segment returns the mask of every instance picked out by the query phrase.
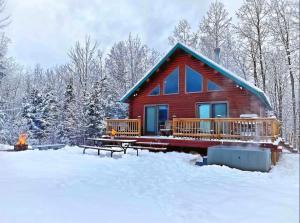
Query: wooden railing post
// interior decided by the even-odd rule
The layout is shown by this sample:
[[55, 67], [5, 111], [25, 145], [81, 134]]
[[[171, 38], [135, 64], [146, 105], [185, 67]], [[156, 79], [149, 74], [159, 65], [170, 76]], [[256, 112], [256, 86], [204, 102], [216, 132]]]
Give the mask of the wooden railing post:
[[176, 128], [177, 122], [176, 118], [173, 118], [172, 121], [172, 131], [174, 136], [176, 136], [177, 133]]
[[272, 134], [271, 139], [272, 141], [276, 141], [275, 140], [277, 136], [277, 131], [278, 133], [277, 128], [277, 122], [275, 121], [278, 121], [274, 119], [273, 121], [272, 119], [271, 130]]
[[172, 118], [172, 123], [171, 127], [172, 125], [172, 130], [173, 136], [176, 136], [177, 134], [177, 122], [176, 115], [173, 115]]
[[138, 116], [138, 121], [137, 125], [138, 131], [138, 136], [141, 136], [141, 116]]

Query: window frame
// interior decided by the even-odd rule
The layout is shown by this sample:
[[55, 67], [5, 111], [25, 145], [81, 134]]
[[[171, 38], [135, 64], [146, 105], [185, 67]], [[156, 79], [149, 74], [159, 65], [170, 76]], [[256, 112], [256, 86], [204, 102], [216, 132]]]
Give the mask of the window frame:
[[[203, 75], [189, 66], [187, 65], [185, 65], [185, 93], [188, 94], [198, 93], [202, 93], [204, 90], [203, 85], [204, 87], [204, 79]], [[187, 89], [187, 74], [186, 70], [187, 72], [187, 67], [193, 71], [197, 73], [201, 76], [201, 90], [199, 91], [188, 92]]]
[[[160, 96], [160, 85], [159, 84], [157, 85], [153, 88], [151, 90], [148, 94], [147, 96], [152, 96], [150, 97], [154, 96], [155, 97], [156, 96]], [[158, 88], [158, 94], [156, 95], [151, 95], [152, 91], [157, 88]]]
[[[170, 72], [163, 80], [163, 95], [172, 95], [179, 94], [180, 90], [179, 87], [180, 89], [180, 70], [178, 65], [177, 67]], [[165, 81], [171, 74], [171, 73], [175, 71], [176, 70], [178, 70], [178, 76], [177, 87], [178, 85], [177, 90], [177, 92], [175, 93], [165, 93]]]

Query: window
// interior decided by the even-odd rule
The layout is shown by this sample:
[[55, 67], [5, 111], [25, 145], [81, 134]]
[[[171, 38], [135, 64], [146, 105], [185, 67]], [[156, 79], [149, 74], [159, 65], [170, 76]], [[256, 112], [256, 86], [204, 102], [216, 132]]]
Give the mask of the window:
[[156, 96], [160, 94], [160, 86], [159, 85], [154, 88], [152, 90], [148, 95], [151, 96]]
[[197, 72], [190, 68], [191, 67], [186, 66], [185, 69], [185, 84], [186, 92], [190, 93], [197, 92], [201, 92], [202, 90], [202, 79], [203, 79], [201, 74]]
[[173, 94], [178, 93], [179, 89], [178, 85], [179, 79], [179, 71], [178, 67], [174, 70], [165, 78], [164, 83], [164, 94]]
[[223, 118], [227, 117], [227, 104], [225, 103], [215, 103], [217, 104], [212, 104], [212, 117], [215, 118]]
[[221, 89], [221, 87], [213, 82], [209, 80], [208, 79], [207, 87], [208, 91], [220, 91]]

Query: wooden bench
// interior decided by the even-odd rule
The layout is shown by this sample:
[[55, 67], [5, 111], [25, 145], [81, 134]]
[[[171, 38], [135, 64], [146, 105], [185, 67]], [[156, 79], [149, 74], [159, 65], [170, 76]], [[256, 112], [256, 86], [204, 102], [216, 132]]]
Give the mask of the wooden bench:
[[100, 155], [100, 150], [105, 151], [110, 151], [111, 153], [111, 157], [112, 157], [114, 152], [124, 152], [125, 150], [121, 148], [115, 147], [103, 147], [93, 146], [83, 145], [78, 146], [84, 148], [83, 150], [83, 154], [85, 154], [85, 150], [87, 149], [91, 149], [98, 150], [98, 155]]

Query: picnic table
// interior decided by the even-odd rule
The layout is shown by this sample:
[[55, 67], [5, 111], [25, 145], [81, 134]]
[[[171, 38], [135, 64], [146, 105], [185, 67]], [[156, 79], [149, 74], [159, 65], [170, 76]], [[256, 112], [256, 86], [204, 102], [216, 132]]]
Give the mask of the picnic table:
[[89, 145], [83, 145], [79, 146], [84, 148], [83, 153], [85, 153], [85, 150], [88, 149], [93, 149], [98, 150], [98, 155], [100, 155], [100, 151], [110, 151], [111, 153], [111, 157], [112, 157], [114, 152], [124, 152], [125, 155], [128, 148], [131, 148], [131, 144], [136, 142], [136, 140], [118, 139], [110, 138], [88, 138], [86, 139], [94, 142], [94, 144], [93, 146]]

